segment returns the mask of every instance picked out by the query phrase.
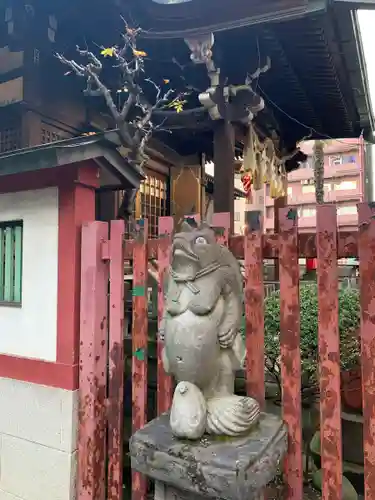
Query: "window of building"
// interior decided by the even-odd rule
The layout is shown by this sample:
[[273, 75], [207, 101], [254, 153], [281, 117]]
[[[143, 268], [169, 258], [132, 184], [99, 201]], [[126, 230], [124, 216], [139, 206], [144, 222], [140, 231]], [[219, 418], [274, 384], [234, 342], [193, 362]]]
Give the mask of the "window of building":
[[158, 236], [158, 217], [167, 215], [167, 183], [153, 176], [149, 176], [141, 183], [140, 190], [140, 202], [141, 218], [148, 218], [148, 226], [149, 236], [153, 238]]
[[345, 164], [352, 163], [356, 163], [357, 159], [356, 158], [356, 154], [351, 153], [353, 154], [344, 154], [330, 155], [329, 158], [329, 165], [331, 166]]
[[324, 189], [327, 193], [328, 192], [332, 190], [332, 185], [329, 183], [325, 183], [324, 185]]
[[46, 144], [54, 142], [61, 140], [61, 136], [56, 132], [46, 129], [42, 128], [41, 131], [41, 144]]
[[22, 291], [22, 249], [23, 223], [20, 221], [13, 221], [11, 222], [0, 222], [0, 303], [7, 304], [20, 304]]
[[289, 186], [287, 189], [287, 193], [290, 197], [292, 195], [293, 191], [292, 187]]
[[338, 215], [352, 215], [357, 214], [357, 207], [354, 205], [346, 205], [348, 206], [344, 206], [338, 207], [337, 212]]
[[[133, 217], [136, 219], [148, 219], [148, 233], [150, 238], [158, 238], [158, 221], [159, 217], [168, 215], [167, 194], [167, 182], [153, 176], [148, 175], [144, 181], [142, 181], [140, 187], [133, 210]], [[123, 201], [124, 191], [120, 191], [117, 197], [118, 203], [119, 207]], [[131, 237], [130, 233], [126, 233], [127, 238]]]
[[269, 219], [273, 217], [274, 215], [274, 208], [272, 207], [267, 207], [266, 210], [266, 217]]
[[341, 165], [343, 162], [343, 156], [341, 155], [330, 155], [329, 158], [329, 164], [330, 166]]
[[240, 212], [235, 212], [234, 215], [234, 221], [236, 222], [240, 222], [241, 218], [241, 216]]
[[302, 193], [305, 194], [310, 193], [314, 193], [315, 191], [315, 186], [313, 185], [303, 185], [302, 188]]
[[21, 128], [11, 127], [7, 127], [9, 128], [0, 129], [0, 153], [11, 151], [21, 148]]
[[301, 217], [314, 217], [316, 214], [316, 209], [313, 207], [303, 207], [298, 209], [298, 216]]
[[334, 187], [335, 190], [355, 190], [357, 187], [357, 182], [355, 181], [342, 181], [342, 182], [335, 184]]
[[348, 154], [346, 155], [342, 155], [342, 163], [346, 164], [347, 163], [356, 163], [356, 155], [352, 154]]

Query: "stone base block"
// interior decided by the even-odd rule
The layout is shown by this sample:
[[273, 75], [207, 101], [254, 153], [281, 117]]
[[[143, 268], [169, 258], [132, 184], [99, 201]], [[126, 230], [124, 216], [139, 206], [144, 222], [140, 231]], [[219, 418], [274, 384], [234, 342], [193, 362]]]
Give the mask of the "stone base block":
[[198, 500], [205, 498], [213, 498], [225, 500], [257, 500], [263, 487], [275, 477], [277, 468], [287, 449], [287, 428], [277, 416], [262, 414], [258, 425], [246, 436], [239, 438], [217, 437], [204, 436], [200, 441], [190, 441], [177, 439], [171, 433], [168, 414], [164, 414], [151, 422], [133, 435], [130, 442], [131, 467], [156, 481], [155, 500]]

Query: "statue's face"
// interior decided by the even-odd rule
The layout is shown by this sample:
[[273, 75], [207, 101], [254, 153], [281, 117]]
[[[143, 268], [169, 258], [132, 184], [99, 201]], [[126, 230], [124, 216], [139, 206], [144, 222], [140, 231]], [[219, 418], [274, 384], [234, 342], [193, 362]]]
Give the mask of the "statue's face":
[[183, 224], [181, 232], [176, 234], [173, 241], [172, 252], [172, 269], [177, 273], [186, 274], [190, 276], [195, 275], [198, 270], [203, 268], [210, 264], [216, 260], [218, 246], [216, 240], [214, 232], [207, 226], [202, 226], [198, 228], [193, 228], [187, 224]]

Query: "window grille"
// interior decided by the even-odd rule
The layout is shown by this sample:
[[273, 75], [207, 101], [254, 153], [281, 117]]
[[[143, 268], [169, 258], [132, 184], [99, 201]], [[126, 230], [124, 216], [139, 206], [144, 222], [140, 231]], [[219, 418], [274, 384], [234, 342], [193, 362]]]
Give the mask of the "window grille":
[[41, 131], [41, 144], [45, 144], [55, 142], [61, 140], [61, 136], [57, 133], [47, 129], [42, 128]]
[[22, 257], [23, 223], [20, 221], [13, 221], [11, 222], [0, 222], [0, 303], [11, 303], [20, 304], [22, 292]]
[[[142, 218], [148, 218], [148, 232], [150, 238], [158, 238], [158, 217], [168, 215], [167, 196], [167, 181], [148, 175], [146, 179], [141, 184], [133, 212], [133, 216], [137, 219]], [[119, 205], [120, 207], [123, 197], [123, 192], [120, 192], [119, 197]]]
[[21, 148], [21, 130], [17, 128], [13, 127], [8, 127], [10, 128], [0, 129], [0, 153], [2, 153], [16, 150]]

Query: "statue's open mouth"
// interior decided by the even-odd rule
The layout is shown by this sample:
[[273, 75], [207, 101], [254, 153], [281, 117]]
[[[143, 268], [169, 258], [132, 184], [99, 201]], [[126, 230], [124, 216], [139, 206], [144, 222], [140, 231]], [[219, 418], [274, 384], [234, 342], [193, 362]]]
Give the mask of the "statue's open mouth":
[[173, 252], [173, 258], [176, 257], [193, 261], [193, 262], [197, 262], [199, 260], [197, 256], [193, 253], [181, 248], [175, 248]]

